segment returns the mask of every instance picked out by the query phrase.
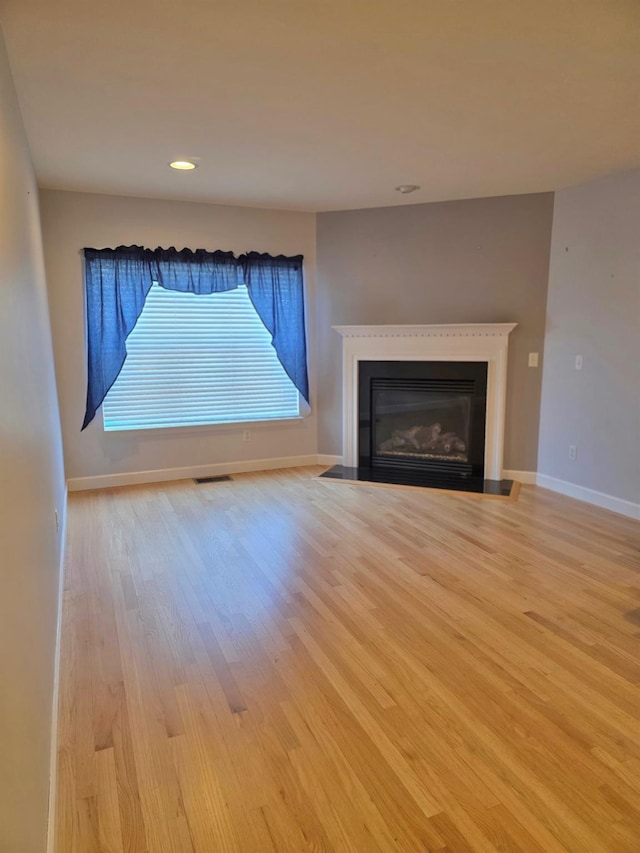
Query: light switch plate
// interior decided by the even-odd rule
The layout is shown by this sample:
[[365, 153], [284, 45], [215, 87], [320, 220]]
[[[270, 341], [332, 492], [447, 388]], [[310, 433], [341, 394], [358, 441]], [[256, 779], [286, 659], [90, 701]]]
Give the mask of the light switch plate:
[[536, 352], [530, 352], [528, 358], [528, 367], [538, 367], [539, 363], [539, 354]]

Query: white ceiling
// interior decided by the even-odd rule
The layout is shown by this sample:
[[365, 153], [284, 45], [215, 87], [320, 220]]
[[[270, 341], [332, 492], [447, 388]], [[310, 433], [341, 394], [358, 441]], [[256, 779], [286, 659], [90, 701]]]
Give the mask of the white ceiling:
[[[43, 187], [307, 210], [343, 209], [550, 190], [616, 170], [640, 166], [640, 0], [22, 0], [4, 0], [1, 17], [39, 181]], [[180, 157], [201, 157], [199, 168], [190, 174], [171, 171], [166, 163]], [[392, 188], [401, 183], [421, 184], [422, 191], [403, 197]]]

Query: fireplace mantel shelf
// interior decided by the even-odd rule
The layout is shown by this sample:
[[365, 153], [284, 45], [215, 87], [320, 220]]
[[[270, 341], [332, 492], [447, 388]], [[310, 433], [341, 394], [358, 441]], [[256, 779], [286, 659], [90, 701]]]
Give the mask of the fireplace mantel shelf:
[[516, 327], [517, 323], [498, 323], [496, 324], [455, 324], [411, 325], [343, 325], [331, 327], [343, 337], [485, 337], [506, 337]]
[[422, 325], [357, 325], [332, 327], [343, 339], [343, 462], [348, 467], [358, 466], [358, 417], [357, 398], [359, 361], [405, 360], [410, 361], [485, 361], [488, 367], [487, 404], [485, 454], [485, 477], [494, 480], [502, 479], [508, 340], [517, 323], [480, 323], [474, 324]]

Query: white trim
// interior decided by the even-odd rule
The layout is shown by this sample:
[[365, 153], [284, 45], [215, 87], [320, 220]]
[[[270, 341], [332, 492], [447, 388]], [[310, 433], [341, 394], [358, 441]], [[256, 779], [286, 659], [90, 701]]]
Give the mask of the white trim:
[[342, 465], [342, 456], [338, 455], [324, 454], [318, 454], [317, 459], [317, 464], [329, 466], [338, 465]]
[[138, 471], [68, 479], [68, 491], [78, 491], [186, 479], [190, 478], [259, 471], [285, 468], [311, 466], [319, 463], [317, 453], [308, 455], [271, 458], [194, 466]]
[[559, 493], [626, 516], [640, 521], [640, 503], [636, 503], [566, 481], [537, 473], [537, 485]]
[[345, 326], [332, 327], [343, 337], [343, 453], [346, 466], [354, 467], [357, 463], [358, 443], [357, 391], [359, 361], [386, 360], [411, 361], [486, 361], [488, 366], [487, 389], [487, 412], [485, 450], [485, 475], [487, 479], [501, 479], [504, 439], [508, 336], [517, 324], [511, 323], [494, 324]]
[[507, 337], [512, 330], [519, 324], [515, 323], [507, 323], [485, 324], [480, 323], [476, 324], [446, 324], [412, 325], [343, 325], [331, 327], [343, 337], [357, 337], [364, 338], [379, 337], [383, 338], [392, 337], [436, 337], [440, 338], [457, 337]]
[[[329, 454], [311, 454], [303, 456], [294, 456], [176, 468], [143, 471], [69, 479], [68, 491], [77, 491], [186, 479], [202, 476], [253, 472], [319, 465], [329, 467], [336, 464], [343, 464], [343, 456]], [[530, 471], [504, 469], [501, 476], [492, 479], [508, 478], [527, 484], [535, 484], [567, 496], [640, 520], [640, 505], [565, 481]], [[56, 665], [54, 707], [57, 716], [57, 700], [61, 623], [59, 620], [56, 644]], [[63, 586], [63, 562], [61, 562], [59, 594], [61, 599]], [[62, 528], [63, 536], [66, 525], [66, 496]], [[55, 765], [52, 751], [52, 785]], [[61, 600], [58, 619], [61, 613]], [[65, 558], [63, 551], [61, 561]]]
[[515, 470], [503, 469], [503, 479], [510, 479], [525, 484], [535, 485], [537, 481], [537, 475], [535, 471]]
[[56, 624], [56, 636], [54, 654], [54, 670], [51, 727], [48, 817], [46, 853], [54, 853], [55, 845], [55, 828], [57, 793], [58, 765], [58, 736], [61, 648], [65, 567], [68, 487], [65, 488], [59, 533], [60, 541], [60, 551]]

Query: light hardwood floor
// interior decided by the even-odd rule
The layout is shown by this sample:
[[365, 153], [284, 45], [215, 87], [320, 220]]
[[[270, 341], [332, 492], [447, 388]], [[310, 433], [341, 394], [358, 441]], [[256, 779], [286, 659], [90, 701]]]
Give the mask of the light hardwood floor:
[[190, 481], [71, 495], [63, 627], [57, 819], [57, 853], [91, 853], [98, 850], [161, 853], [372, 851], [640, 851], [640, 524], [533, 487], [523, 487], [518, 502], [320, 482], [314, 469], [236, 476], [232, 482], [197, 486]]

